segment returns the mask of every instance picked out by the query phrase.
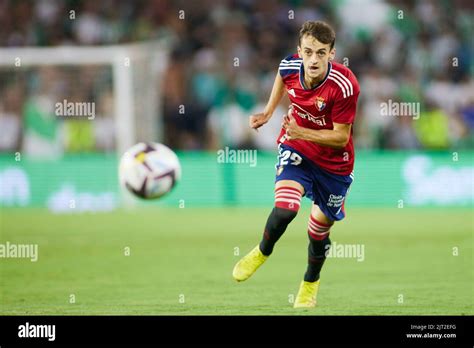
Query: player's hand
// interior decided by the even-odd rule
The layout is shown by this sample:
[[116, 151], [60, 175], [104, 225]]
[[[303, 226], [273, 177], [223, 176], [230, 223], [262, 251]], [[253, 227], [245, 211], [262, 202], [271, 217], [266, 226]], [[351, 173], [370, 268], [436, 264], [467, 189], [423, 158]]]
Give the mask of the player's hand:
[[296, 120], [292, 114], [291, 113], [291, 109], [285, 117], [284, 118], [284, 122], [283, 120], [282, 126], [286, 131], [286, 135], [289, 140], [301, 139], [303, 136], [302, 131], [303, 127], [301, 127], [297, 124]]
[[249, 124], [250, 128], [257, 130], [263, 125], [267, 123], [271, 116], [264, 113], [256, 113], [258, 114], [254, 114], [249, 117]]

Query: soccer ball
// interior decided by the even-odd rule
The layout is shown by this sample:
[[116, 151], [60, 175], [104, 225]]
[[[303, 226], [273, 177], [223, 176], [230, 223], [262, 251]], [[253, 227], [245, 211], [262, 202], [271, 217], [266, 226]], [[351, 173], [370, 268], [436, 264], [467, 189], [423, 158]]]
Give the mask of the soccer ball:
[[138, 143], [125, 152], [121, 158], [119, 166], [119, 177], [121, 185], [137, 196], [144, 199], [154, 199], [162, 197], [171, 191], [181, 177], [181, 168], [178, 157], [173, 151], [163, 144], [149, 142], [147, 143]]

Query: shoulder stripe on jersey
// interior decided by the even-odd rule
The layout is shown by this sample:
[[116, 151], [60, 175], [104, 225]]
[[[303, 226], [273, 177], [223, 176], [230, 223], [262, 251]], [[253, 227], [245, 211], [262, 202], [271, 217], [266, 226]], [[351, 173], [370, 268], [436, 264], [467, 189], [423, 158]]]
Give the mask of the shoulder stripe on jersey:
[[328, 79], [334, 81], [340, 88], [343, 94], [343, 98], [346, 98], [346, 90], [339, 81], [339, 80], [336, 79], [332, 76], [334, 75], [330, 75], [329, 74]]
[[303, 60], [301, 58], [297, 59], [289, 60], [284, 59], [280, 62], [286, 63], [295, 62], [300, 62]]
[[336, 74], [341, 77], [341, 78], [347, 82], [350, 88], [350, 92], [352, 96], [353, 93], [353, 87], [351, 82], [348, 78], [338, 71], [334, 70], [332, 72]]
[[296, 62], [298, 63], [281, 63], [280, 66], [294, 66], [299, 67], [301, 64], [301, 62]]
[[299, 64], [280, 64], [281, 67], [289, 68], [287, 67], [299, 68], [301, 65], [301, 63], [297, 63]]
[[339, 75], [333, 74], [331, 72], [330, 76], [334, 79], [338, 80], [344, 87], [345, 91], [347, 95], [348, 96], [352, 95], [350, 88], [346, 81], [343, 80]]

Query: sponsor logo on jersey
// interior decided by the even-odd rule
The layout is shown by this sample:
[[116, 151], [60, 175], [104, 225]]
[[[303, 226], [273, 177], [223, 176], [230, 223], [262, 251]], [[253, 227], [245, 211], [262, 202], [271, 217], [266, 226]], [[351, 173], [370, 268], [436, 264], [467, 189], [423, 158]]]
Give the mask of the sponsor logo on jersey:
[[293, 103], [291, 104], [297, 108], [295, 108], [296, 114], [302, 118], [310, 121], [316, 124], [321, 127], [326, 125], [325, 116], [326, 115], [316, 116], [315, 116], [310, 113], [302, 108], [296, 104]]

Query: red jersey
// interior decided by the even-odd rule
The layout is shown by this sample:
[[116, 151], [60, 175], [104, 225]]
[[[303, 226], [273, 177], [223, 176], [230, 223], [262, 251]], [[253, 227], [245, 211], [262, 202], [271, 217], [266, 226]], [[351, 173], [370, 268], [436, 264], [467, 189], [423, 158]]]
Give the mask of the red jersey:
[[[356, 106], [360, 90], [359, 85], [355, 76], [350, 69], [339, 63], [330, 63], [325, 77], [318, 85], [311, 89], [305, 89], [304, 84], [304, 70], [301, 58], [294, 54], [282, 60], [279, 67], [279, 72], [283, 80], [293, 107], [293, 116], [299, 126], [316, 130], [323, 129], [333, 129], [333, 123], [353, 124], [356, 112]], [[354, 164], [354, 150], [351, 127], [350, 139], [345, 147], [341, 149], [336, 149], [304, 140], [287, 140], [286, 131], [282, 128], [277, 142], [288, 145], [328, 172], [341, 175], [348, 175], [352, 172]]]

